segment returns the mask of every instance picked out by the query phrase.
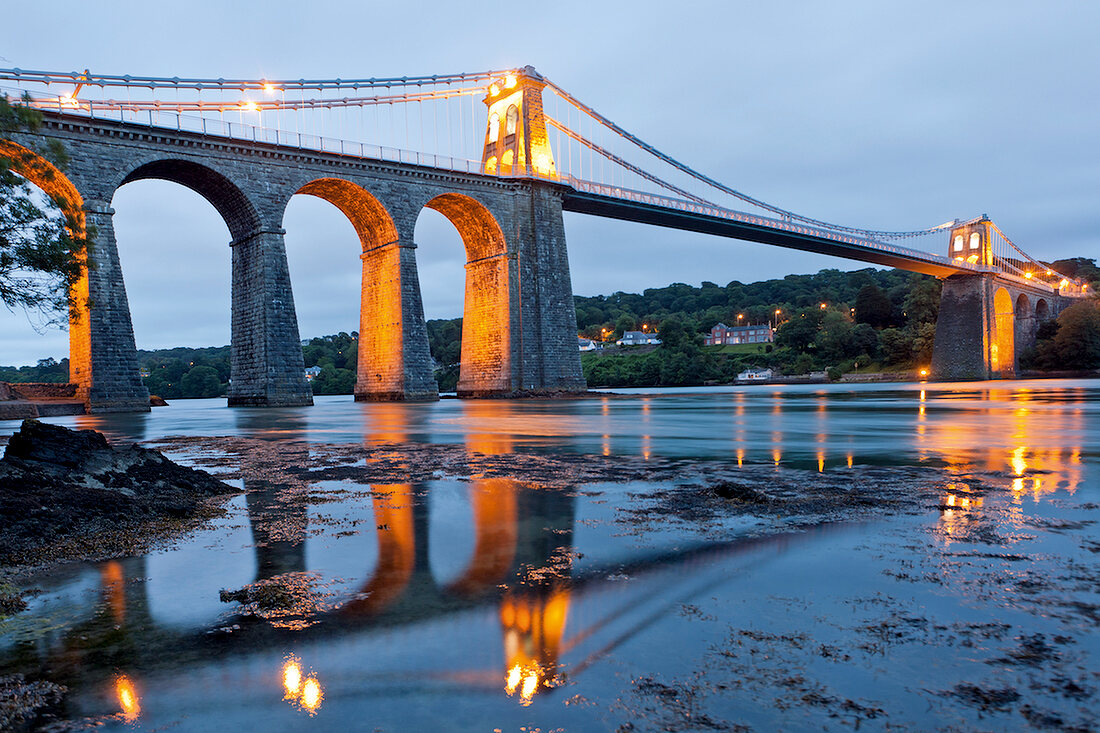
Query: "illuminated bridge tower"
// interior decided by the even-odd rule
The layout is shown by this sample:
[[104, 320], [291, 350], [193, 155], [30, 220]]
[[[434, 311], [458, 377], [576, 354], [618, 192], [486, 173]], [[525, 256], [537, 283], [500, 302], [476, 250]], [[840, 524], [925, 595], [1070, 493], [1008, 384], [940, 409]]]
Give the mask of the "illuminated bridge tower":
[[542, 98], [542, 92], [546, 84], [533, 68], [528, 66], [519, 73], [507, 76], [503, 83], [492, 84], [484, 101], [488, 108], [488, 122], [482, 159], [483, 169], [486, 173], [504, 175], [533, 175], [545, 178], [556, 178], [556, 169], [546, 130]]
[[943, 283], [931, 368], [933, 377], [942, 380], [978, 380], [1016, 377], [1020, 352], [1034, 343], [1039, 323], [1054, 317], [1071, 302], [1057, 288], [1043, 281], [1005, 274], [998, 265], [993, 250], [994, 236], [999, 233], [995, 224], [985, 216], [978, 220], [951, 229], [948, 250], [950, 258], [990, 268], [988, 273], [950, 275]]

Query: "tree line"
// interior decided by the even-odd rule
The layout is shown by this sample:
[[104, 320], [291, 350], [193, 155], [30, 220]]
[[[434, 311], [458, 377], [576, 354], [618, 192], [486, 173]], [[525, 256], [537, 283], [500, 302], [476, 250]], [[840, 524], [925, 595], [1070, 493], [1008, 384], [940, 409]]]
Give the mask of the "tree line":
[[[770, 367], [788, 375], [827, 370], [833, 378], [852, 370], [904, 370], [929, 364], [939, 306], [940, 282], [932, 277], [898, 271], [867, 269], [851, 272], [828, 269], [813, 275], [796, 275], [748, 284], [735, 281], [723, 287], [707, 281], [696, 287], [680, 283], [635, 293], [575, 297], [578, 332], [593, 339], [612, 341], [626, 331], [646, 327], [660, 332], [661, 346], [612, 349], [581, 355], [585, 378], [591, 386], [673, 386], [732, 381], [744, 369]], [[166, 399], [222, 396], [227, 393], [230, 371], [230, 346], [199, 348], [182, 347], [138, 352], [139, 365], [149, 391]], [[1040, 325], [1036, 344], [1019, 355], [1022, 369], [1054, 371], [1100, 369], [1100, 306], [1095, 300], [1069, 307], [1056, 319]], [[314, 394], [353, 394], [356, 374], [359, 334], [344, 332], [303, 341], [304, 366], [321, 369], [311, 382]], [[427, 321], [429, 346], [440, 391], [455, 391], [460, 369], [462, 318]], [[770, 324], [776, 325], [775, 343], [704, 347], [703, 336], [719, 321], [729, 325]], [[68, 380], [68, 361], [48, 358], [28, 367], [0, 367], [0, 382], [63, 382]], [[1055, 268], [1068, 275], [1100, 283], [1100, 271], [1093, 260], [1080, 258], [1052, 263]]]

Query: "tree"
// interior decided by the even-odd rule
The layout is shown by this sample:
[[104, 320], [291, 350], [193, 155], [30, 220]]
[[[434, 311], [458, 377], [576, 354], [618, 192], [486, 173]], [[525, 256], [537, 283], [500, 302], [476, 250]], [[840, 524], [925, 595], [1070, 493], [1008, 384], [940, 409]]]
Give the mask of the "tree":
[[1086, 301], [1070, 306], [1057, 317], [1058, 327], [1052, 339], [1038, 347], [1040, 354], [1047, 351], [1044, 367], [1056, 369], [1100, 369], [1100, 303], [1093, 301]]
[[[73, 287], [81, 278], [86, 259], [87, 239], [77, 201], [49, 200], [41, 205], [29, 181], [15, 171], [32, 168], [45, 179], [56, 176], [68, 164], [64, 148], [56, 142], [43, 149], [23, 155], [5, 155], [0, 147], [0, 300], [7, 308], [38, 312], [52, 323], [64, 323], [76, 296]], [[0, 96], [0, 139], [20, 130], [35, 130], [41, 123], [41, 114], [24, 104], [11, 104], [6, 97]], [[53, 166], [42, 166], [41, 159], [47, 160]]]
[[889, 325], [892, 317], [893, 309], [891, 301], [879, 287], [871, 282], [861, 287], [856, 297], [855, 304], [856, 321], [860, 323], [866, 323], [876, 328], [881, 328]]
[[222, 392], [222, 385], [216, 369], [212, 367], [199, 365], [192, 368], [180, 378], [180, 392], [182, 397], [193, 398], [207, 398], [219, 396]]

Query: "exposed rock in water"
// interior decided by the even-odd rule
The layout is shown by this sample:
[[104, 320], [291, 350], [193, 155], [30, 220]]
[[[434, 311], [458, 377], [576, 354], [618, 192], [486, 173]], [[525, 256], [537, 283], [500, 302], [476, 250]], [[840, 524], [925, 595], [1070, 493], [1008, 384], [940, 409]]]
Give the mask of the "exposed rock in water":
[[747, 484], [730, 481], [722, 481], [712, 484], [709, 488], [716, 495], [724, 499], [754, 504], [768, 504], [776, 500], [756, 488]]
[[233, 488], [202, 471], [178, 465], [158, 451], [134, 446], [112, 448], [102, 434], [91, 430], [77, 431], [28, 419], [9, 441], [0, 468], [0, 558], [44, 547], [59, 539], [166, 517], [190, 517], [204, 500], [211, 496], [233, 492]]
[[163, 398], [157, 395], [150, 395], [150, 406], [168, 406], [167, 401]]

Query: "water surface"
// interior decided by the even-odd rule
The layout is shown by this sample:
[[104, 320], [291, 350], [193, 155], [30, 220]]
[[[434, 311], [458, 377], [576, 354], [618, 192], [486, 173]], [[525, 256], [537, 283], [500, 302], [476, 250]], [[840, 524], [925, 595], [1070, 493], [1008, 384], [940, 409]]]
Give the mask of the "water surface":
[[[313, 487], [319, 500], [288, 511], [279, 501], [280, 487], [245, 477], [246, 494], [230, 499], [227, 515], [162, 551], [98, 564], [75, 564], [27, 583], [42, 590], [26, 612], [0, 626], [0, 670], [57, 680], [71, 688], [65, 710], [71, 718], [107, 716], [107, 728], [174, 729], [611, 730], [630, 722], [639, 730], [743, 724], [761, 729], [843, 726], [873, 719], [876, 704], [891, 723], [919, 728], [977, 724], [1007, 730], [1028, 722], [1019, 705], [987, 711], [939, 694], [969, 680], [1015, 686], [1015, 666], [990, 664], [1025, 635], [1082, 637], [1056, 657], [1048, 677], [1095, 675], [1095, 636], [1081, 635], [1092, 621], [1078, 606], [1096, 604], [1097, 579], [1083, 574], [1068, 605], [1036, 614], [1035, 592], [983, 592], [975, 579], [995, 573], [1005, 587], [1095, 559], [1100, 443], [1100, 383], [1061, 380], [909, 385], [848, 385], [632, 390], [561, 401], [444, 401], [420, 404], [372, 404], [321, 396], [313, 408], [226, 409], [222, 400], [177, 401], [148, 415], [101, 415], [51, 419], [68, 426], [101, 430], [116, 440], [156, 441], [167, 436], [238, 436], [276, 442], [287, 465], [303, 462], [321, 444], [453, 443], [487, 455], [591, 454], [624, 460], [675, 459], [849, 476], [863, 467], [932, 467], [961, 482], [936, 505], [898, 516], [787, 530], [742, 515], [697, 528], [683, 522], [641, 529], [622, 521], [620, 510], [662, 484], [602, 482], [568, 491], [548, 490], [507, 478], [477, 476], [365, 487], [328, 480]], [[244, 616], [218, 592], [286, 576], [296, 578], [315, 609], [307, 624]], [[1040, 702], [1070, 721], [1088, 700], [1052, 693]], [[924, 622], [896, 622], [878, 649], [865, 628], [900, 617]], [[967, 490], [974, 476], [1004, 491], [982, 497]], [[974, 624], [1001, 624], [1008, 632], [975, 636]], [[824, 701], [854, 699], [863, 712]], [[1050, 604], [1065, 600], [1062, 588], [1051, 590]], [[799, 703], [783, 704], [784, 689]]]

